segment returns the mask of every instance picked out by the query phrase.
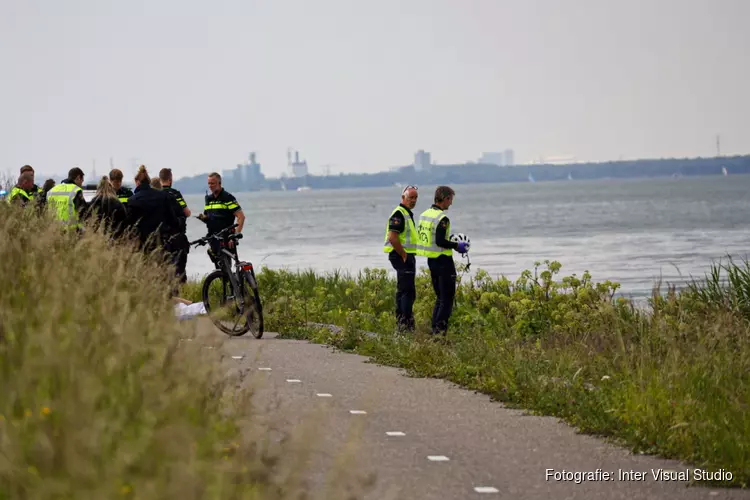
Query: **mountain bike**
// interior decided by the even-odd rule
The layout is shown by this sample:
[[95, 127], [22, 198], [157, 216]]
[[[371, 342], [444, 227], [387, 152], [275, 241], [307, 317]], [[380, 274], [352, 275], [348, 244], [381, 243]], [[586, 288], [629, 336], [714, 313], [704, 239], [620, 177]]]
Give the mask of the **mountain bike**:
[[[212, 249], [207, 250], [216, 268], [204, 278], [202, 289], [202, 298], [205, 309], [215, 326], [230, 336], [242, 336], [250, 330], [255, 338], [262, 338], [264, 329], [262, 306], [252, 262], [240, 261], [235, 248], [234, 252], [228, 250], [231, 241], [236, 246], [243, 235], [231, 233], [238, 225], [236, 224], [217, 233], [190, 242], [191, 246], [203, 246], [215, 241], [218, 254]], [[228, 327], [223, 321], [227, 321], [233, 325]]]

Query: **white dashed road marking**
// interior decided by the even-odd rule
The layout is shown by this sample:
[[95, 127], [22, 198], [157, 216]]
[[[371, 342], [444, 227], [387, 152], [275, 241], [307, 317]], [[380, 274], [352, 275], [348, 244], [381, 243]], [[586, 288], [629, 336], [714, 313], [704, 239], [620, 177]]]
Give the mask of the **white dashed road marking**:
[[479, 486], [481, 487], [476, 487], [474, 488], [475, 492], [480, 493], [499, 493], [498, 489], [493, 487]]
[[240, 360], [244, 359], [244, 355], [235, 356], [237, 355], [233, 356], [232, 355], [232, 359], [236, 360]]
[[[500, 493], [497, 488], [490, 486], [478, 486], [473, 488], [476, 493]], [[449, 457], [442, 455], [430, 455], [426, 457], [430, 461], [438, 462], [449, 461]], [[401, 437], [406, 435], [403, 431], [387, 431], [385, 434], [390, 437]], [[363, 410], [349, 410], [349, 413], [353, 415], [363, 415], [368, 413]], [[333, 395], [329, 393], [316, 393], [317, 397], [329, 398]], [[301, 379], [286, 379], [286, 382], [291, 383], [301, 383]], [[235, 355], [231, 358], [235, 360], [240, 360], [244, 359], [245, 355]], [[271, 367], [259, 367], [258, 371], [271, 371]], [[209, 349], [214, 349], [210, 346], [204, 346]], [[711, 492], [710, 495], [716, 495], [716, 492]], [[183, 340], [190, 341], [193, 339], [180, 339]]]

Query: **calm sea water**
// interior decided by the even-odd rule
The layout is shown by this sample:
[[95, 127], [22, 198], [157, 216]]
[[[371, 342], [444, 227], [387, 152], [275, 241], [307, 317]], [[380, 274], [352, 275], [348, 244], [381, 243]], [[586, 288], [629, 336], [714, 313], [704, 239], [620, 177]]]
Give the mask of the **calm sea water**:
[[[505, 275], [513, 280], [536, 261], [557, 260], [563, 265], [561, 275], [591, 273], [594, 281], [612, 280], [621, 283], [623, 295], [637, 297], [648, 295], [656, 279], [679, 284], [691, 276], [702, 277], [712, 261], [729, 255], [743, 258], [748, 251], [750, 222], [750, 175], [675, 179], [570, 181], [544, 183], [457, 185], [455, 201], [449, 211], [453, 232], [463, 232], [471, 238], [471, 270], [484, 269], [494, 276]], [[400, 187], [384, 188], [288, 192], [235, 193], [247, 217], [239, 257], [275, 269], [330, 271], [338, 269], [354, 273], [366, 267], [391, 268], [382, 249], [387, 218], [400, 199]], [[190, 251], [187, 273], [198, 277], [213, 268], [203, 248]], [[431, 205], [435, 186], [420, 186], [416, 216]], [[188, 237], [193, 240], [205, 235], [205, 225], [193, 217], [188, 223]], [[203, 195], [186, 195], [185, 199], [196, 215], [203, 207]], [[426, 260], [418, 257], [418, 266], [426, 268]]]

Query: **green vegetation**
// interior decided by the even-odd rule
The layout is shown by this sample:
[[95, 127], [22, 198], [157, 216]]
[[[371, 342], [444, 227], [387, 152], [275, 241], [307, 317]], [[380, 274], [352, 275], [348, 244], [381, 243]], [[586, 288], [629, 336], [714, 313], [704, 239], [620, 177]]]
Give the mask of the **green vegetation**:
[[[202, 342], [225, 338], [219, 333], [200, 340], [196, 323], [176, 321], [169, 298], [172, 269], [161, 264], [158, 254], [146, 258], [127, 243], [116, 244], [90, 226], [84, 238], [62, 232], [58, 223], [38, 216], [31, 210], [22, 210], [0, 202], [0, 329], [0, 500], [9, 499], [203, 499], [306, 499], [305, 473], [312, 439], [309, 435], [289, 436], [285, 429], [268, 428], [256, 418], [262, 410], [250, 404], [251, 393], [241, 381], [248, 373], [227, 377], [228, 365], [220, 359], [219, 349], [202, 349]], [[319, 498], [338, 498], [352, 474], [350, 469], [337, 471], [337, 482]], [[181, 338], [196, 338], [194, 342], [180, 342]]]
[[[498, 400], [542, 414], [559, 416], [582, 431], [610, 437], [635, 451], [681, 459], [708, 470], [724, 469], [733, 473], [732, 486], [747, 486], [750, 481], [750, 325], [750, 267], [732, 263], [715, 265], [711, 274], [677, 294], [672, 287], [663, 295], [656, 285], [648, 311], [640, 310], [624, 298], [614, 298], [617, 283], [594, 283], [589, 275], [559, 277], [561, 264], [547, 261], [544, 269], [525, 270], [515, 283], [503, 277], [495, 280], [482, 271], [460, 284], [447, 342], [433, 341], [427, 334], [434, 296], [427, 273], [418, 276], [415, 312], [419, 331], [412, 337], [395, 333], [394, 303], [395, 283], [385, 270], [366, 270], [355, 278], [338, 273], [321, 276], [311, 271], [295, 273], [265, 269], [258, 275], [268, 331], [277, 331], [288, 337], [304, 338], [371, 356], [378, 362], [405, 368], [413, 375], [445, 378], [469, 388], [486, 392]], [[311, 323], [337, 324], [339, 329], [315, 327]]]

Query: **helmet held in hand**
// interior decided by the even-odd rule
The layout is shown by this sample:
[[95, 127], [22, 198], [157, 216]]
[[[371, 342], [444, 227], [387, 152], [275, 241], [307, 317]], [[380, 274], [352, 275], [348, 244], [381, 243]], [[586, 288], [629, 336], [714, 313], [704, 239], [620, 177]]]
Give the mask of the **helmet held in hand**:
[[469, 247], [470, 245], [470, 239], [465, 234], [461, 233], [455, 233], [450, 235], [450, 241], [458, 243], [461, 242], [465, 242]]
[[458, 243], [459, 246], [458, 251], [463, 254], [469, 251], [470, 245], [470, 239], [465, 234], [461, 233], [456, 233], [449, 236], [450, 241]]

